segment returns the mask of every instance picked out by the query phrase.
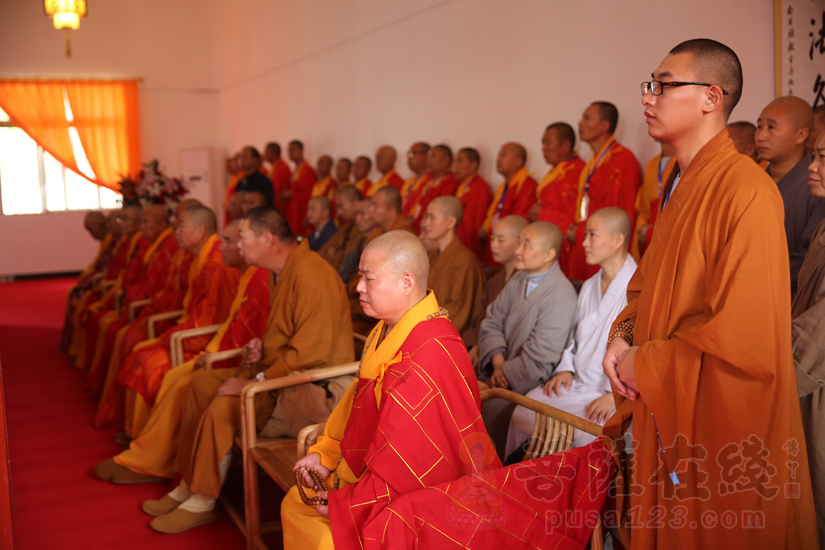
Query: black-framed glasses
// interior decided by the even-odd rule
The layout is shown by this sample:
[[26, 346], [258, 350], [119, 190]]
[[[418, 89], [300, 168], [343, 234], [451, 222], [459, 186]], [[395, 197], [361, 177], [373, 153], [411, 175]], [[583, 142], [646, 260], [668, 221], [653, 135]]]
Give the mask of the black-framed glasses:
[[[653, 81], [646, 81], [641, 83], [641, 92], [643, 96], [649, 92], [654, 96], [661, 96], [666, 86], [677, 87], [689, 85], [695, 85], [709, 87], [713, 86], [713, 84], [698, 82], [664, 82], [655, 80]], [[722, 89], [723, 95], [728, 95], [728, 92]]]

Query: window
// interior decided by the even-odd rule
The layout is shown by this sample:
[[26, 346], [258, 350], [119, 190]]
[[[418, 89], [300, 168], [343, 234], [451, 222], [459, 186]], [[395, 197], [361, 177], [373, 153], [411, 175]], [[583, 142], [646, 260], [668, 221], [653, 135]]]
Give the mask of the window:
[[[56, 211], [109, 209], [119, 207], [120, 195], [114, 191], [100, 186], [68, 169], [40, 147], [22, 130], [14, 126], [6, 113], [0, 110], [0, 201], [3, 215], [26, 214], [37, 214]], [[76, 129], [70, 125], [69, 133], [79, 169], [85, 174], [94, 177], [86, 157]], [[71, 125], [73, 119], [69, 103], [66, 99], [66, 116]]]

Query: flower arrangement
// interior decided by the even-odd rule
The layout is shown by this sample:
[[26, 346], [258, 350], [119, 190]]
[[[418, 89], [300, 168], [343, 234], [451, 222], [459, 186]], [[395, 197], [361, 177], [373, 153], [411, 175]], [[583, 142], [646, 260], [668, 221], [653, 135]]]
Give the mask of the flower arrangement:
[[118, 183], [122, 197], [122, 206], [135, 205], [143, 207], [150, 205], [162, 205], [171, 211], [189, 191], [189, 184], [181, 178], [174, 178], [166, 175], [158, 169], [159, 162], [155, 159], [148, 163], [143, 164], [143, 168], [134, 179], [128, 176], [123, 177]]

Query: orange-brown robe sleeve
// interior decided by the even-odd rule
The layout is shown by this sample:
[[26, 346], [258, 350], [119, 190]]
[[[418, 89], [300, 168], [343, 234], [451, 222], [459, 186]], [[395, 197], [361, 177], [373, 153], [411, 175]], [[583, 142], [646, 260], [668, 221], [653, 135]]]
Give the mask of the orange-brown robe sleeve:
[[439, 304], [449, 312], [449, 317], [459, 332], [463, 332], [468, 326], [471, 320], [479, 313], [485, 278], [483, 270], [477, 257], [464, 246], [458, 238], [454, 238], [440, 255], [437, 251], [430, 254], [430, 271], [428, 281], [428, 287], [432, 289]]

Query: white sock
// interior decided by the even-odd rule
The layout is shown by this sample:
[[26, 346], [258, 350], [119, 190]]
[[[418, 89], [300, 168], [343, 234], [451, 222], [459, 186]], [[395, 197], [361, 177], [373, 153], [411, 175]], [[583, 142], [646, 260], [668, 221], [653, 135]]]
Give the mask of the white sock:
[[182, 503], [179, 508], [195, 513], [199, 513], [208, 512], [214, 509], [216, 500], [215, 498], [204, 494], [192, 493], [191, 496]]
[[179, 502], [186, 501], [192, 494], [189, 490], [188, 486], [185, 480], [181, 480], [181, 483], [171, 491], [167, 494], [171, 498]]
[[[215, 506], [216, 498], [204, 494], [192, 493], [189, 491], [185, 481], [182, 481], [176, 490], [183, 487], [187, 494], [180, 506], [183, 509], [195, 513], [200, 513], [212, 511]], [[226, 478], [232, 461], [232, 450], [230, 450], [222, 459], [219, 465], [220, 480], [222, 485]], [[169, 495], [177, 500], [176, 495]]]

